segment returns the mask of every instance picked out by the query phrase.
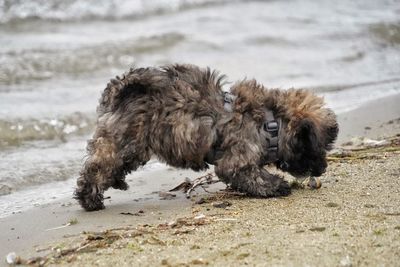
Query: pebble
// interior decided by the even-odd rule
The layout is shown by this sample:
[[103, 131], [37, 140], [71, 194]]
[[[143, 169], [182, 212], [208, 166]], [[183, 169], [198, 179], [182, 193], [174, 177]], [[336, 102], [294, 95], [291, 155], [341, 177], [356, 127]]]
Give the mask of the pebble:
[[326, 204], [326, 207], [339, 207], [339, 204], [332, 202], [330, 202]]
[[6, 262], [10, 265], [14, 265], [19, 263], [20, 261], [20, 259], [15, 252], [11, 252], [7, 254], [6, 258]]
[[308, 230], [313, 231], [321, 232], [326, 230], [326, 227], [320, 227], [316, 226], [318, 227], [313, 227]]
[[350, 257], [347, 255], [341, 259], [340, 262], [340, 266], [347, 267], [351, 267], [352, 265]]
[[197, 204], [202, 204], [206, 203], [205, 197], [204, 199], [203, 197], [199, 199], [194, 203]]
[[321, 188], [322, 184], [320, 179], [316, 177], [310, 177], [308, 184], [309, 187], [313, 189], [317, 189]]
[[196, 216], [193, 218], [196, 220], [201, 220], [206, 218], [206, 216], [204, 214], [200, 214]]
[[232, 205], [230, 202], [226, 201], [220, 201], [212, 203], [212, 206], [216, 208], [225, 208]]
[[161, 199], [164, 200], [170, 200], [176, 197], [176, 194], [172, 194], [174, 193], [160, 191], [158, 194]]

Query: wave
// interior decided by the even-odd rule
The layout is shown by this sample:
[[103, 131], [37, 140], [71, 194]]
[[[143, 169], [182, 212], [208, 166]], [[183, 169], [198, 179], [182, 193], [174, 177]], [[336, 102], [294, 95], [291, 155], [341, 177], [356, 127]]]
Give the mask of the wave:
[[369, 29], [373, 36], [377, 38], [379, 42], [385, 44], [383, 45], [399, 46], [400, 44], [400, 22], [395, 22], [397, 23], [378, 23], [371, 25], [370, 25]]
[[24, 143], [29, 141], [48, 140], [58, 140], [65, 141], [69, 136], [84, 135], [89, 133], [94, 127], [95, 121], [94, 116], [90, 116], [79, 112], [60, 118], [46, 119], [34, 119], [24, 120], [20, 119], [10, 120], [0, 119], [0, 149], [12, 146], [19, 146]]
[[0, 196], [9, 194], [32, 186], [59, 181], [65, 181], [78, 176], [79, 170], [84, 159], [86, 138], [82, 137], [74, 138], [64, 143], [44, 142], [39, 142], [33, 146], [19, 148], [0, 151], [0, 157], [2, 157], [2, 161], [0, 161], [0, 168], [2, 172], [0, 179]]
[[179, 11], [184, 9], [200, 7], [205, 5], [218, 4], [231, 1], [225, 0], [153, 0], [151, 1], [141, 0], [54, 0], [50, 1], [46, 0], [32, 0], [28, 1], [22, 0], [0, 0], [0, 24], [34, 20], [73, 21], [95, 19], [114, 19], [133, 18]]
[[110, 42], [99, 45], [74, 49], [58, 50], [28, 50], [21, 52], [16, 57], [15, 52], [5, 53], [0, 56], [0, 84], [16, 84], [31, 80], [45, 80], [61, 74], [77, 75], [98, 70], [109, 67], [113, 68], [117, 67], [126, 68], [133, 65], [136, 57], [141, 55], [169, 49], [177, 45], [186, 38], [183, 34], [171, 32], [159, 35], [128, 40], [118, 43], [114, 42]]

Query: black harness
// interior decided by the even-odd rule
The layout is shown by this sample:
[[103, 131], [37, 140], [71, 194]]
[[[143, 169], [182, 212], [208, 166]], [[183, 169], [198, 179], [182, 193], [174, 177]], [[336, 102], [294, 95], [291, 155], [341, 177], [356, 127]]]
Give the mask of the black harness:
[[[271, 110], [265, 109], [265, 121], [263, 126], [263, 130], [268, 134], [267, 143], [267, 153], [265, 159], [265, 163], [273, 163], [278, 161], [279, 135], [280, 126], [281, 122], [280, 120], [276, 120]], [[232, 105], [236, 98], [237, 97], [229, 92], [224, 92], [224, 108], [229, 112], [233, 111]]]
[[280, 120], [276, 120], [272, 112], [273, 111], [267, 110], [265, 112], [265, 121], [263, 127], [269, 136], [269, 138], [267, 138], [267, 142], [268, 142], [266, 159], [267, 163], [272, 163], [278, 161], [279, 135], [280, 124]]

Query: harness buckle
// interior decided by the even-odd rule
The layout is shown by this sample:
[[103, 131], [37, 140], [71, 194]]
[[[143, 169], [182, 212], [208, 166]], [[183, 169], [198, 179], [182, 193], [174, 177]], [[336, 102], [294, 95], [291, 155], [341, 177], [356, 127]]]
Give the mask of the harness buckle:
[[274, 132], [278, 131], [278, 122], [276, 121], [271, 121], [264, 123], [264, 130], [268, 132]]
[[224, 92], [224, 103], [229, 103], [229, 104], [233, 102], [232, 95], [231, 97], [230, 93], [226, 92]]

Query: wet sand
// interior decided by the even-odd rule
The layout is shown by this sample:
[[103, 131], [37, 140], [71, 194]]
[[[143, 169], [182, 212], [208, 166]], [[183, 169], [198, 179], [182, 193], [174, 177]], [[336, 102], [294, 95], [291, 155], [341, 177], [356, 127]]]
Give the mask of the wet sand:
[[339, 136], [337, 142], [338, 145], [350, 140], [354, 137], [359, 137], [361, 136], [376, 139], [394, 135], [400, 133], [400, 94], [383, 98], [367, 103], [356, 109], [339, 115], [338, 120], [340, 127]]
[[[378, 266], [395, 266], [400, 255], [400, 183], [400, 159], [398, 150], [376, 152], [362, 160], [332, 160], [327, 172], [323, 177], [323, 186], [320, 190], [298, 189], [290, 197], [276, 199], [224, 198], [232, 205], [225, 209], [213, 207], [213, 199], [201, 205], [195, 204], [178, 192], [177, 197], [171, 200], [161, 200], [153, 191], [171, 189], [170, 185], [154, 185], [154, 189], [148, 192], [149, 199], [135, 199], [131, 192], [110, 191], [105, 195], [112, 198], [106, 200], [106, 210], [88, 213], [83, 211], [72, 199], [66, 199], [0, 219], [1, 232], [0, 255], [4, 256], [13, 251], [25, 259], [35, 256], [61, 253], [67, 248], [74, 247], [80, 251], [57, 258], [52, 258], [47, 263], [56, 262], [70, 266], [93, 265], [108, 266], [112, 264], [149, 266], [162, 265], [168, 266], [206, 264], [221, 266], [231, 266], [248, 264], [258, 266], [266, 265], [283, 266]], [[369, 103], [352, 112], [339, 115], [341, 133], [338, 144], [346, 141], [353, 136], [361, 135], [373, 138], [400, 134], [399, 105], [400, 95]], [[141, 178], [171, 180], [171, 177], [197, 177], [203, 174], [172, 169], [167, 171], [151, 171], [141, 174]], [[124, 231], [111, 230], [119, 237], [97, 236], [98, 240], [110, 241], [106, 245], [100, 244], [95, 250], [91, 246], [96, 243], [88, 242], [88, 234], [79, 234], [83, 231], [98, 231], [127, 227]], [[168, 222], [179, 222], [178, 218], [185, 218], [183, 225]], [[72, 222], [71, 226], [50, 230], [68, 223]], [[135, 175], [130, 175], [130, 179], [135, 180]]]

